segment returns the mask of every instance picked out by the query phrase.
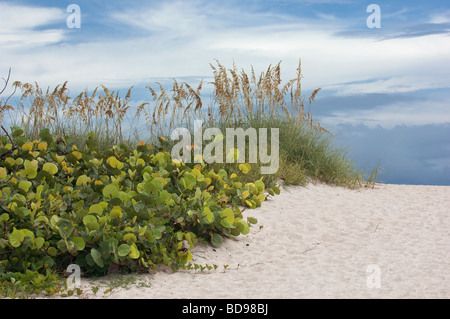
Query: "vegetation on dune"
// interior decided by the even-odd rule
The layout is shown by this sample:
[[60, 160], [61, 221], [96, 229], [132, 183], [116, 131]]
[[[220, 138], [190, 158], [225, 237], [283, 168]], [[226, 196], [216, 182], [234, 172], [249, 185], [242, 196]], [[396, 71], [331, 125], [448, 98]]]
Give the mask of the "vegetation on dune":
[[[127, 272], [153, 268], [160, 264], [165, 264], [175, 269], [186, 266], [191, 257], [190, 250], [199, 240], [220, 246], [223, 238], [247, 234], [254, 218], [243, 218], [243, 209], [260, 207], [268, 196], [278, 194], [280, 180], [286, 185], [304, 185], [308, 179], [354, 188], [376, 181], [376, 169], [365, 182], [363, 174], [354, 167], [343, 151], [334, 147], [331, 134], [311, 117], [309, 109], [320, 89], [314, 90], [307, 100], [301, 93], [301, 67], [299, 63], [297, 77], [281, 85], [280, 63], [257, 76], [252, 67], [250, 75], [235, 68], [227, 69], [218, 62], [213, 66], [213, 100], [205, 106], [201, 99], [202, 82], [195, 88], [184, 82], [180, 84], [175, 79], [170, 90], [158, 84], [158, 90], [149, 86], [150, 100], [132, 109], [131, 87], [124, 97], [102, 85], [90, 93], [86, 90], [71, 99], [66, 83], [45, 91], [37, 84], [13, 82], [14, 92], [21, 90], [20, 104], [14, 107], [8, 104], [10, 97], [0, 103], [0, 124], [8, 113], [14, 126], [9, 131], [2, 126], [0, 145], [0, 295], [13, 297], [43, 292], [54, 293], [64, 288], [61, 278], [69, 264], [79, 264], [84, 275], [103, 275], [113, 266]], [[202, 130], [214, 127], [225, 131], [227, 127], [257, 128], [279, 128], [279, 169], [275, 174], [264, 175], [259, 171], [264, 164], [259, 160], [255, 163], [184, 163], [171, 157], [170, 150], [175, 142], [170, 140], [170, 134], [175, 128], [186, 127], [194, 134], [193, 122], [196, 118], [203, 121]], [[150, 134], [147, 140], [142, 141], [140, 132], [134, 129], [124, 130], [127, 119], [138, 122], [143, 119]]]
[[[42, 128], [49, 128], [52, 133], [58, 136], [71, 136], [79, 148], [83, 147], [90, 132], [94, 132], [100, 148], [106, 148], [123, 143], [135, 145], [146, 135], [145, 142], [154, 143], [157, 136], [163, 136], [170, 141], [170, 134], [175, 128], [186, 127], [193, 131], [193, 122], [198, 119], [203, 121], [203, 130], [212, 127], [218, 127], [224, 132], [227, 127], [279, 128], [280, 168], [277, 173], [265, 177], [267, 182], [283, 179], [287, 184], [305, 184], [307, 177], [324, 182], [350, 187], [358, 187], [364, 184], [364, 173], [355, 168], [343, 149], [339, 149], [334, 145], [332, 135], [318, 123], [314, 122], [309, 110], [320, 89], [313, 90], [308, 99], [302, 94], [301, 77], [301, 63], [297, 68], [297, 77], [288, 81], [282, 86], [280, 62], [256, 76], [253, 66], [249, 75], [243, 70], [239, 71], [235, 65], [229, 70], [217, 61], [217, 65], [211, 65], [213, 72], [213, 90], [211, 102], [204, 106], [202, 98], [203, 81], [195, 88], [185, 82], [179, 83], [174, 79], [170, 90], [157, 82], [157, 88], [148, 86], [150, 100], [135, 107], [131, 107], [131, 87], [122, 98], [119, 93], [101, 85], [92, 92], [83, 91], [74, 98], [70, 98], [67, 83], [45, 91], [37, 84], [13, 82], [14, 89], [22, 92], [20, 105], [14, 107], [2, 102], [0, 109], [0, 120], [8, 113], [14, 125], [20, 126], [30, 139], [36, 139]], [[137, 129], [137, 123], [145, 122], [145, 129]], [[292, 166], [298, 167], [298, 170], [292, 170]], [[261, 166], [259, 160], [255, 165]]]
[[119, 265], [124, 271], [135, 271], [152, 268], [159, 264], [165, 264], [176, 269], [186, 264], [191, 258], [190, 249], [200, 240], [219, 246], [224, 238], [247, 234], [251, 223], [256, 223], [255, 218], [244, 219], [242, 209], [259, 207], [266, 198], [265, 192], [272, 194], [280, 190], [267, 188], [261, 180], [245, 184], [240, 181], [240, 175], [249, 170], [247, 165], [229, 164], [226, 170], [209, 170], [206, 164], [186, 164], [172, 159], [164, 146], [165, 139], [161, 138], [161, 147], [155, 148], [142, 142], [136, 149], [130, 149], [124, 144], [103, 150], [97, 149], [93, 134], [90, 135], [83, 150], [79, 150], [68, 138], [59, 143], [47, 128], [41, 131], [39, 140], [29, 141], [23, 134], [23, 130], [15, 128], [11, 138], [2, 135], [0, 146], [2, 156], [0, 170], [0, 245], [2, 249], [0, 264], [1, 291], [7, 295], [14, 291], [23, 274], [37, 277], [38, 283], [33, 286], [37, 292], [47, 287], [50, 293], [53, 288], [45, 286], [46, 280], [56, 273], [63, 273], [69, 264], [78, 264], [86, 275], [105, 275], [111, 264]]

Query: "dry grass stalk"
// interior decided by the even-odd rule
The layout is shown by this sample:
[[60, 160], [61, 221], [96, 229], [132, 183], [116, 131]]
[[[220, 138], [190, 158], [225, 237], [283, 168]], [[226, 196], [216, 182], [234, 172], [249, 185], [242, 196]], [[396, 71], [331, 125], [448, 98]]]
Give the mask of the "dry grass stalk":
[[[231, 69], [226, 68], [216, 59], [216, 65], [210, 64], [213, 72], [213, 100], [208, 105], [205, 113], [201, 92], [203, 81], [195, 88], [185, 82], [179, 83], [174, 79], [171, 89], [166, 89], [161, 83], [157, 83], [158, 89], [147, 86], [152, 99], [138, 106], [133, 118], [139, 120], [142, 114], [152, 136], [169, 135], [176, 128], [182, 126], [191, 128], [193, 120], [205, 118], [210, 125], [224, 123], [231, 126], [240, 123], [256, 120], [269, 120], [279, 118], [285, 118], [305, 123], [317, 131], [326, 131], [319, 123], [315, 124], [309, 111], [305, 110], [305, 99], [302, 95], [301, 76], [301, 60], [297, 69], [297, 77], [288, 81], [282, 86], [281, 71], [281, 61], [273, 66], [271, 65], [257, 77], [252, 65], [249, 76], [243, 69], [239, 71], [234, 62]], [[45, 92], [36, 84], [14, 82], [13, 87], [22, 91], [21, 102], [18, 109], [23, 115], [21, 124], [30, 135], [37, 136], [40, 130], [45, 127], [51, 128], [57, 133], [86, 133], [90, 131], [103, 136], [111, 143], [120, 143], [123, 138], [122, 125], [130, 110], [132, 86], [122, 99], [118, 92], [112, 91], [103, 85], [97, 86], [91, 94], [86, 89], [71, 100], [67, 87], [67, 82]], [[6, 111], [15, 111], [13, 107], [2, 103], [0, 110], [0, 122]], [[313, 91], [308, 100], [310, 106], [321, 88]]]
[[[274, 66], [270, 66], [257, 77], [252, 65], [250, 78], [243, 69], [239, 74], [234, 63], [232, 69], [227, 70], [220, 62], [216, 60], [217, 66], [211, 64], [214, 77], [212, 84], [214, 88], [214, 102], [218, 107], [221, 121], [229, 123], [231, 125], [250, 119], [261, 119], [270, 120], [279, 117], [284, 117], [306, 123], [312, 128], [318, 131], [326, 131], [322, 126], [314, 124], [310, 111], [305, 112], [305, 99], [302, 95], [301, 78], [301, 63], [300, 59], [297, 71], [297, 77], [286, 82], [286, 84], [282, 85], [281, 72], [281, 61]], [[311, 105], [320, 88], [313, 91], [308, 100]], [[213, 108], [209, 106], [209, 111]]]

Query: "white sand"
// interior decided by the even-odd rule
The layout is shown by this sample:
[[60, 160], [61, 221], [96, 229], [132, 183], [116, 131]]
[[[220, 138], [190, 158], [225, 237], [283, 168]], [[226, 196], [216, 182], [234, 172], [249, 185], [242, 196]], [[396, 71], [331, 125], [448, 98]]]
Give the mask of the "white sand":
[[[218, 248], [200, 244], [192, 250], [195, 264], [219, 265], [216, 271], [182, 271], [175, 273], [163, 272], [141, 275], [127, 289], [117, 288], [105, 295], [100, 288], [96, 295], [92, 294], [84, 278], [82, 298], [299, 298], [450, 298], [450, 187], [377, 184], [374, 189], [352, 190], [318, 184], [305, 187], [291, 187], [263, 204], [261, 208], [245, 211], [245, 215], [257, 217], [258, 225], [252, 225], [250, 234], [227, 240]], [[137, 287], [145, 281], [151, 287]], [[229, 265], [225, 271], [223, 265]]]

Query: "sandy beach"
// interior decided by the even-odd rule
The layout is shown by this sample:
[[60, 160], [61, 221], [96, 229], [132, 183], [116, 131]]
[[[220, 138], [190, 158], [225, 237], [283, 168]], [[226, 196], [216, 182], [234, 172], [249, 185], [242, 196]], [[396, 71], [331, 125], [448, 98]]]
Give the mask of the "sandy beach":
[[251, 226], [250, 234], [227, 240], [218, 248], [200, 243], [192, 250], [193, 262], [202, 265], [219, 265], [216, 270], [184, 270], [174, 273], [166, 271], [135, 276], [134, 283], [125, 288], [117, 287], [105, 295], [103, 285], [95, 295], [91, 290], [92, 286], [100, 285], [104, 278], [91, 282], [82, 278], [82, 294], [79, 298], [234, 298], [238, 299], [273, 298], [450, 298], [450, 186], [423, 186], [378, 184], [372, 189], [353, 190], [320, 184], [310, 184], [306, 187], [290, 187], [264, 203], [261, 208], [245, 211], [244, 215], [256, 217], [259, 223]]

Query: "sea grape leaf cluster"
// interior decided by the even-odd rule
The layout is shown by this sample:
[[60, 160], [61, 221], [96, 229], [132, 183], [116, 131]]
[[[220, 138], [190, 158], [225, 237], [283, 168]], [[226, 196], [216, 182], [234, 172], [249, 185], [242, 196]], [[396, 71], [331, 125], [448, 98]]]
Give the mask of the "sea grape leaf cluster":
[[[0, 154], [8, 154], [0, 160], [0, 280], [11, 277], [12, 273], [34, 272], [48, 275], [48, 271], [62, 272], [70, 263], [77, 263], [85, 274], [105, 274], [113, 263], [126, 270], [137, 270], [153, 268], [162, 263], [177, 269], [192, 258], [190, 250], [200, 239], [219, 246], [225, 238], [249, 233], [250, 224], [257, 222], [255, 218], [244, 219], [242, 209], [259, 207], [268, 194], [280, 193], [278, 188], [267, 189], [262, 180], [244, 184], [240, 180], [240, 175], [248, 173], [250, 164], [231, 165], [216, 172], [203, 163], [187, 164], [172, 159], [169, 152], [162, 147], [153, 147], [142, 142], [135, 148], [125, 145], [100, 150], [96, 145], [94, 134], [90, 134], [84, 150], [80, 150], [73, 146], [68, 137], [59, 141], [46, 129], [41, 131], [39, 140], [29, 141], [20, 128], [13, 128], [12, 139], [2, 136], [0, 142]], [[189, 242], [189, 249], [184, 249], [184, 241]], [[14, 146], [18, 147], [12, 152], [6, 152]]]

